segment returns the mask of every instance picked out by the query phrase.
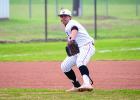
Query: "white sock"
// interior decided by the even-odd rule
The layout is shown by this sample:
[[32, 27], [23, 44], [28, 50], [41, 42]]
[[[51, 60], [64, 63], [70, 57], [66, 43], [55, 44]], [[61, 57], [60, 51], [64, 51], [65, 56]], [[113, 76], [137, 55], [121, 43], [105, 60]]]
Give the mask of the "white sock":
[[87, 75], [83, 75], [83, 80], [84, 84], [90, 84], [90, 80], [88, 76]]

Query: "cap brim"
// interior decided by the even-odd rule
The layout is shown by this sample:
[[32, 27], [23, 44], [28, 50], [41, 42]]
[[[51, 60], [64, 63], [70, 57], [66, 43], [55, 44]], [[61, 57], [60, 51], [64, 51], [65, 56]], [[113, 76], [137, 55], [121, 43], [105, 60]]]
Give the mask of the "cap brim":
[[59, 14], [58, 16], [64, 15], [69, 16], [70, 16], [72, 15], [64, 14]]

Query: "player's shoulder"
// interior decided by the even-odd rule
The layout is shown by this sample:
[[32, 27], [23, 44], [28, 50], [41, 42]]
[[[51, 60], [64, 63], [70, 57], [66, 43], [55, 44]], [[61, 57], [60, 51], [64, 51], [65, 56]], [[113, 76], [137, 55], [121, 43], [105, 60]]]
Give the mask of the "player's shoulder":
[[65, 28], [66, 30], [69, 29], [71, 30], [71, 27], [75, 26], [79, 27], [79, 23], [75, 20], [70, 20], [66, 26]]
[[70, 22], [71, 24], [75, 23], [73, 24], [78, 23], [78, 21], [71, 19]]
[[80, 24], [78, 21], [74, 20], [70, 20], [68, 24], [68, 26], [79, 26]]
[[75, 25], [75, 21], [74, 20], [70, 20], [66, 26], [66, 27], [70, 27], [74, 25]]

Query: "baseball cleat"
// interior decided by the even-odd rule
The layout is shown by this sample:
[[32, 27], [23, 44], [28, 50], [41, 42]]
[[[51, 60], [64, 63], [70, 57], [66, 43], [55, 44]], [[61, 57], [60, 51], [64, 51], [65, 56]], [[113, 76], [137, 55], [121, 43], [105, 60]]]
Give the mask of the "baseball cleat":
[[80, 92], [89, 91], [89, 92], [93, 90], [93, 87], [89, 84], [83, 84], [82, 86], [78, 88], [79, 93]]
[[90, 82], [90, 84], [93, 85], [93, 81], [89, 76]]
[[73, 88], [66, 90], [66, 92], [79, 92], [78, 88], [75, 87], [71, 87]]

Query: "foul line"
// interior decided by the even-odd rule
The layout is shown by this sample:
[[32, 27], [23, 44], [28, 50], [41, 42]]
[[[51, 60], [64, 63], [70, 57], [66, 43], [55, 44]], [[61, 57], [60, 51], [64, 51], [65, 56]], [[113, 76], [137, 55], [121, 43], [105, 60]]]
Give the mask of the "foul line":
[[106, 53], [116, 51], [139, 51], [140, 50], [140, 46], [139, 48], [126, 48], [128, 49], [125, 48], [113, 50], [99, 50], [96, 52], [101, 53]]
[[[140, 47], [136, 48], [126, 48], [128, 49], [125, 48], [112, 50], [106, 49], [102, 50], [98, 50], [95, 52], [100, 53], [109, 53], [115, 51], [139, 51], [140, 49]], [[38, 54], [2, 54], [1, 53], [0, 58], [5, 57], [11, 57], [18, 56], [16, 57], [21, 56], [31, 56], [38, 55]], [[39, 53], [39, 56], [40, 55], [44, 55], [44, 53]], [[47, 54], [49, 54], [48, 52]]]

